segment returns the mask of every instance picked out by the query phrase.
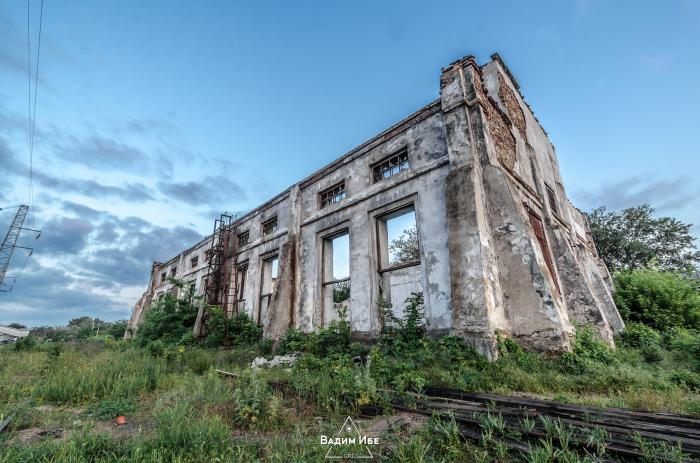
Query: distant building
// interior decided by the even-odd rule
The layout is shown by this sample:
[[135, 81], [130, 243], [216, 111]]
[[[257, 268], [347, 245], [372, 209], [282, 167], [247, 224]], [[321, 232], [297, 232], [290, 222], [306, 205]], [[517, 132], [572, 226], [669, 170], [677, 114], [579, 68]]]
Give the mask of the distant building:
[[16, 341], [29, 335], [29, 330], [17, 329], [5, 326], [0, 325], [0, 345], [8, 344], [16, 342]]

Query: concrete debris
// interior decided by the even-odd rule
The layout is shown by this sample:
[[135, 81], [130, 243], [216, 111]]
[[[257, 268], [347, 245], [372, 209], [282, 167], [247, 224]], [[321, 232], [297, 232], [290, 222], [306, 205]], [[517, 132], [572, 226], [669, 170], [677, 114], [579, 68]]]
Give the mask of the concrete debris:
[[295, 363], [299, 356], [299, 353], [294, 353], [290, 355], [275, 355], [270, 361], [263, 357], [259, 357], [255, 358], [251, 364], [251, 368], [255, 370], [259, 369], [263, 367], [272, 367], [281, 366], [289, 368]]

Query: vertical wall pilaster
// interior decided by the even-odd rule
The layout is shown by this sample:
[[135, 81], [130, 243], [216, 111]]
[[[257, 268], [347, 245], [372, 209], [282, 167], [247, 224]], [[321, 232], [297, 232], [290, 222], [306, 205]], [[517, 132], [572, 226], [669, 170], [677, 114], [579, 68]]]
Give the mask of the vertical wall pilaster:
[[286, 242], [282, 244], [279, 257], [277, 286], [274, 292], [263, 321], [263, 333], [266, 338], [278, 340], [282, 338], [289, 327], [293, 325], [299, 317], [298, 313], [300, 289], [298, 262], [299, 262], [299, 253], [298, 244], [300, 235], [301, 213], [301, 201], [299, 184], [290, 188], [290, 196], [291, 210]]
[[487, 156], [478, 122], [480, 115], [479, 99], [473, 81], [476, 64], [470, 56], [444, 69], [441, 78], [441, 101], [446, 130], [447, 144], [451, 170], [446, 181], [446, 202], [448, 226], [448, 244], [450, 259], [452, 311], [452, 332], [462, 337], [477, 350], [492, 359], [497, 356], [496, 332], [498, 320], [503, 318], [500, 314], [493, 287], [496, 282], [492, 274], [494, 256], [489, 245], [489, 235], [482, 181], [481, 158]]

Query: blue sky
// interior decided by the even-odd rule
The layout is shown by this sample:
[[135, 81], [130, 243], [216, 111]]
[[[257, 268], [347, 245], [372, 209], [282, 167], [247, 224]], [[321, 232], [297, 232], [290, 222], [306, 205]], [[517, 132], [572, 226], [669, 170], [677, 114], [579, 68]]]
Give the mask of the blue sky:
[[[649, 202], [661, 213], [700, 225], [700, 142], [697, 135], [700, 118], [700, 3], [694, 0], [661, 2], [585, 0], [520, 2], [298, 1], [291, 2], [91, 1], [45, 0], [35, 147], [35, 222], [44, 232], [30, 260], [17, 253], [10, 273], [19, 277], [12, 293], [0, 295], [0, 323], [55, 324], [83, 314], [109, 319], [125, 318], [147, 283], [151, 260], [166, 259], [211, 231], [213, 217], [220, 212], [248, 210], [439, 96], [440, 67], [471, 53], [484, 63], [493, 52], [499, 52], [519, 81], [521, 89], [556, 146], [568, 195], [584, 210], [604, 204], [614, 209]], [[0, 207], [27, 200], [27, 1], [0, 0], [0, 173]], [[40, 1], [31, 0], [31, 37], [35, 51]], [[0, 211], [0, 226], [3, 233], [12, 213]]]

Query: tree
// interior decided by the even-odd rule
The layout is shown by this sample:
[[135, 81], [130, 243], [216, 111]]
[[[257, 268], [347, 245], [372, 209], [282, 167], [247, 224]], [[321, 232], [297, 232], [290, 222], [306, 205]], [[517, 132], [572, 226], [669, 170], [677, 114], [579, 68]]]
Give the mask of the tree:
[[16, 329], [26, 329], [26, 326], [22, 324], [18, 323], [9, 323], [11, 324], [7, 325], [8, 327]]
[[[145, 345], [152, 341], [160, 340], [163, 344], [174, 344], [191, 333], [197, 317], [199, 300], [192, 296], [191, 289], [180, 294], [179, 298], [172, 294], [168, 293], [153, 303], [145, 314], [144, 320], [136, 335], [136, 339], [140, 345]], [[181, 287], [185, 285], [178, 280], [174, 280]]]
[[350, 281], [345, 281], [334, 284], [333, 289], [333, 303], [342, 303], [350, 298]]
[[620, 272], [615, 275], [615, 302], [625, 321], [642, 323], [658, 330], [663, 331], [677, 327], [693, 329], [700, 329], [700, 293], [697, 282], [685, 275], [671, 272], [661, 272], [650, 269], [636, 269], [638, 270]]
[[108, 324], [105, 330], [105, 334], [107, 334], [115, 338], [115, 339], [119, 339], [123, 337], [127, 327], [127, 320], [118, 320]]
[[684, 272], [693, 272], [700, 261], [700, 252], [695, 248], [694, 239], [689, 232], [693, 224], [686, 224], [674, 218], [669, 217], [653, 218], [654, 208], [646, 204], [639, 206], [625, 209], [621, 211], [608, 212], [604, 206], [598, 208], [587, 214], [589, 224], [598, 253], [611, 271], [631, 270], [650, 267], [663, 271]]
[[73, 326], [78, 327], [82, 326], [89, 323], [91, 325], [93, 321], [92, 317], [86, 316], [82, 316], [80, 317], [74, 318], [69, 321], [68, 324], [69, 327]]
[[416, 227], [414, 226], [404, 231], [399, 237], [392, 240], [389, 247], [390, 252], [393, 258], [390, 264], [398, 264], [412, 262], [419, 260], [419, 250], [418, 235]]

